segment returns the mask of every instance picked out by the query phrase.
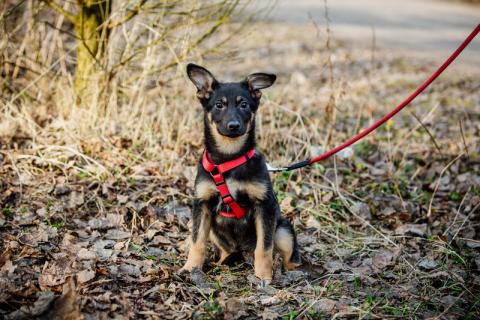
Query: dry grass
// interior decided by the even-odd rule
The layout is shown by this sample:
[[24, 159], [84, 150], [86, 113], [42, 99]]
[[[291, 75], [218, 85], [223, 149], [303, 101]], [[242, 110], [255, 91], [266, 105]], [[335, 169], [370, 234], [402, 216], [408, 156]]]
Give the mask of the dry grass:
[[[194, 2], [187, 2], [174, 8], [179, 14], [155, 12], [139, 16], [129, 23], [114, 30], [110, 42], [110, 51], [104, 61], [100, 62], [104, 70], [91, 80], [96, 84], [91, 93], [92, 99], [76, 108], [72, 76], [71, 72], [74, 67], [74, 42], [71, 35], [61, 30], [68, 30], [69, 26], [61, 16], [56, 16], [46, 9], [27, 1], [21, 8], [27, 7], [23, 14], [6, 22], [5, 29], [17, 24], [17, 28], [6, 33], [1, 46], [3, 53], [2, 126], [6, 144], [13, 146], [12, 136], [25, 138], [27, 148], [44, 149], [52, 144], [66, 146], [80, 154], [97, 157], [99, 152], [119, 145], [118, 141], [134, 146], [137, 151], [136, 156], [145, 159], [157, 159], [162, 152], [161, 169], [170, 175], [172, 167], [189, 149], [188, 137], [186, 128], [193, 127], [195, 113], [184, 105], [193, 105], [193, 96], [184, 90], [184, 60], [191, 59], [199, 60], [202, 55], [209, 53], [213, 56], [226, 53], [221, 48], [221, 44], [245, 28], [243, 23], [230, 23], [228, 32], [210, 39], [215, 29], [240, 14], [246, 22], [251, 18], [242, 12], [246, 4], [239, 5], [231, 14], [224, 13], [233, 4], [218, 5], [219, 8]], [[130, 165], [130, 159], [124, 165]]]
[[[242, 27], [234, 23], [229, 25], [201, 48], [185, 55], [195, 41], [196, 25], [183, 21], [181, 30], [152, 48], [139, 53], [137, 58], [121, 67], [113, 68], [107, 84], [103, 81], [106, 74], [100, 74], [92, 102], [79, 108], [75, 107], [71, 75], [72, 61], [72, 47], [68, 46], [69, 36], [39, 22], [25, 34], [21, 43], [26, 54], [10, 53], [8, 39], [4, 39], [4, 64], [2, 129], [3, 137], [16, 136], [25, 138], [27, 145], [38, 149], [52, 144], [69, 146], [78, 152], [89, 156], [106, 149], [115, 152], [120, 140], [132, 146], [138, 158], [160, 161], [161, 171], [173, 176], [178, 175], [177, 159], [184, 159], [191, 165], [194, 161], [196, 152], [201, 146], [200, 139], [191, 139], [201, 135], [201, 128], [198, 124], [201, 111], [185, 78], [183, 61], [187, 60], [202, 63], [205, 55], [208, 65], [221, 77], [240, 78], [253, 70], [266, 69], [280, 73], [280, 82], [265, 98], [259, 131], [261, 149], [276, 150], [268, 157], [275, 163], [281, 164], [308, 156], [312, 145], [330, 147], [356, 132], [395, 103], [403, 95], [385, 100], [378, 96], [397, 91], [398, 87], [410, 89], [426, 76], [406, 64], [402, 74], [392, 74], [387, 80], [381, 72], [383, 62], [375, 61], [373, 66], [368, 52], [353, 56], [348, 49], [336, 48], [334, 54], [325, 49], [325, 34], [311, 26], [302, 41], [311, 45], [304, 47], [295, 38], [296, 28], [260, 24], [257, 28], [263, 29], [276, 28], [275, 34], [251, 33], [239, 50], [235, 39], [220, 49], [214, 47]], [[148, 39], [147, 43], [158, 41], [159, 32], [148, 26], [159, 24], [159, 20], [134, 22], [116, 31], [112, 39], [109, 65], [118, 62], [116, 55], [131, 56], [137, 47], [139, 35]], [[474, 136], [465, 131], [464, 137], [469, 141], [457, 140], [458, 144], [449, 144], [445, 153], [456, 155], [467, 145], [474, 143]], [[397, 152], [405, 142], [406, 137], [380, 145]], [[335, 116], [351, 118], [346, 130], [334, 130], [342, 121]], [[175, 59], [180, 63], [167, 72], [161, 71]], [[223, 64], [225, 55], [235, 62], [234, 66]], [[335, 70], [330, 70], [328, 62], [333, 54]], [[59, 17], [50, 24], [62, 25]], [[287, 60], [283, 54], [288, 48], [290, 56]], [[27, 21], [17, 28], [29, 28]], [[459, 125], [451, 129], [458, 133]], [[358, 99], [355, 104], [351, 103], [352, 98]], [[416, 125], [416, 119], [409, 118]], [[265, 44], [258, 48], [257, 43]]]
[[[379, 50], [372, 61], [372, 51], [350, 48], [327, 36], [324, 26], [290, 26], [258, 22], [241, 37], [235, 37], [221, 48], [214, 47], [242, 27], [237, 23], [227, 24], [198, 49], [186, 53], [198, 28], [188, 22], [176, 37], [144, 51], [137, 59], [117, 69], [106, 85], [101, 79], [93, 103], [74, 108], [71, 51], [68, 36], [43, 24], [25, 28], [22, 53], [15, 55], [4, 37], [0, 43], [3, 54], [1, 130], [2, 182], [3, 227], [10, 235], [1, 247], [17, 257], [22, 255], [12, 243], [33, 231], [16, 229], [24, 209], [36, 216], [41, 209], [51, 213], [39, 223], [66, 234], [54, 241], [65, 243], [66, 235], [81, 229], [80, 222], [118, 212], [124, 216], [123, 230], [131, 232], [127, 242], [117, 241], [119, 258], [128, 253], [143, 261], [157, 261], [141, 272], [141, 285], [126, 276], [109, 290], [122, 293], [120, 314], [150, 317], [193, 316], [207, 318], [243, 314], [247, 317], [319, 318], [323, 316], [366, 318], [474, 318], [479, 315], [478, 278], [474, 260], [478, 258], [478, 221], [479, 138], [478, 83], [474, 77], [460, 73], [441, 78], [406, 111], [355, 146], [355, 156], [346, 159], [336, 158], [304, 170], [272, 176], [282, 209], [297, 227], [307, 274], [283, 274], [277, 262], [275, 287], [262, 292], [251, 285], [251, 267], [241, 265], [233, 268], [208, 265], [208, 284], [179, 278], [174, 274], [185, 257], [181, 247], [187, 234], [186, 224], [176, 212], [189, 209], [195, 162], [202, 149], [201, 109], [184, 74], [184, 59], [207, 65], [219, 79], [239, 79], [255, 70], [278, 73], [278, 84], [265, 92], [258, 118], [258, 147], [274, 166], [281, 166], [338, 144], [385, 113], [422, 81], [435, 66], [429, 61], [407, 60]], [[122, 46], [128, 54], [134, 48], [134, 36], [142, 30], [154, 41], [159, 34], [135, 19], [130, 26], [115, 33], [112, 47]], [[115, 312], [92, 308], [93, 286], [77, 283], [82, 312], [108, 316]], [[152, 259], [150, 229], [167, 238], [168, 246], [159, 243], [164, 255]], [[69, 185], [86, 199], [75, 204], [75, 197], [62, 198], [51, 191], [59, 185]], [[118, 262], [108, 259], [98, 264], [96, 282], [111, 281], [113, 276], [102, 272]], [[156, 72], [177, 57], [179, 64], [161, 72]], [[425, 260], [436, 262], [434, 268], [421, 263]], [[9, 305], [20, 307], [19, 299]], [[87, 231], [98, 232], [91, 225]]]

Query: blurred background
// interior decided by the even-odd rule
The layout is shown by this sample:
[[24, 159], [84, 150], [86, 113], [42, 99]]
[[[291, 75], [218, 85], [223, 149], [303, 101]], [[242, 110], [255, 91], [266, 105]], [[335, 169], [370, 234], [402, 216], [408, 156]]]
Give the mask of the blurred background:
[[203, 271], [183, 278], [176, 273], [184, 262], [193, 200], [196, 166], [203, 149], [203, 111], [195, 96], [195, 88], [184, 73], [188, 61], [205, 66], [221, 81], [239, 81], [252, 72], [272, 72], [278, 75], [275, 85], [265, 90], [256, 120], [257, 146], [272, 166], [283, 166], [318, 154], [345, 141], [384, 115], [420, 85], [480, 22], [480, 1], [402, 0], [298, 0], [292, 1], [196, 0], [0, 0], [0, 318], [11, 319], [193, 319], [323, 319], [327, 318], [390, 319], [480, 319], [480, 37], [474, 40], [444, 74], [404, 110], [346, 153], [301, 170], [272, 175], [272, 183], [283, 213], [296, 228], [304, 266], [298, 270], [285, 273], [278, 258], [274, 262], [274, 282], [267, 288], [257, 289], [250, 256], [245, 256], [245, 263], [231, 267], [215, 265], [212, 251]]
[[[477, 1], [410, 0], [400, 1], [364, 0], [360, 1], [350, 0], [334, 0], [328, 2], [330, 20], [332, 30], [337, 37], [344, 39], [355, 46], [371, 46], [373, 41], [379, 47], [392, 50], [403, 54], [422, 55], [440, 61], [450, 54], [479, 21], [480, 8]], [[300, 24], [315, 21], [322, 22], [325, 18], [325, 6], [323, 0], [307, 0], [293, 1], [279, 0], [271, 16], [275, 20], [287, 23]], [[472, 43], [469, 51], [462, 55], [462, 64], [477, 68], [480, 64], [479, 57], [476, 53], [480, 48], [480, 44], [478, 40]]]

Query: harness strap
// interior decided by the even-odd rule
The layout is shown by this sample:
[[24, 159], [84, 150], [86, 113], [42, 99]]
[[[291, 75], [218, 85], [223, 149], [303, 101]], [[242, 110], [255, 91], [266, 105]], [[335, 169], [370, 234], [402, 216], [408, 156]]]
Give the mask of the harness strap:
[[223, 175], [223, 173], [227, 172], [246, 163], [250, 159], [255, 155], [255, 149], [251, 149], [246, 154], [237, 158], [217, 165], [210, 160], [210, 156], [205, 149], [202, 160], [202, 166], [211, 176], [220, 194], [223, 203], [230, 208], [230, 211], [220, 211], [219, 214], [225, 217], [240, 219], [245, 216], [245, 209], [240, 206], [233, 198], [229, 190]]

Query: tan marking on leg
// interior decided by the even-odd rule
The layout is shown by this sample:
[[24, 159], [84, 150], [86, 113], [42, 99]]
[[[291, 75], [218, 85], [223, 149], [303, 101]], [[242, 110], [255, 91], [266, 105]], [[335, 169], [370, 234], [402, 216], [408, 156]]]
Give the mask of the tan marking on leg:
[[196, 195], [199, 199], [208, 200], [210, 199], [218, 193], [218, 189], [212, 181], [205, 180], [198, 183], [197, 183], [195, 187]]
[[220, 252], [220, 257], [218, 261], [217, 260], [217, 264], [219, 264], [223, 263], [224, 260], [230, 256], [231, 252], [229, 252], [221, 245], [219, 240], [213, 232], [214, 231], [210, 231], [210, 239], [219, 250]]
[[265, 183], [259, 182], [240, 181], [236, 180], [229, 179], [226, 181], [230, 192], [233, 195], [234, 199], [238, 192], [245, 192], [250, 199], [257, 200], [264, 200], [267, 194], [267, 187]]
[[212, 135], [215, 141], [216, 146], [222, 153], [229, 154], [233, 154], [239, 152], [245, 143], [248, 137], [248, 133], [249, 127], [245, 134], [241, 136], [233, 138], [221, 135], [218, 131], [215, 122], [211, 122], [211, 129]]
[[211, 216], [204, 204], [202, 207], [202, 215], [196, 241], [194, 242], [192, 237], [190, 237], [190, 246], [187, 261], [183, 267], [180, 271], [192, 271], [193, 267], [202, 268], [204, 262], [207, 254], [207, 250], [208, 236], [210, 232], [211, 220]]
[[283, 264], [285, 269], [291, 271], [289, 270], [294, 270], [302, 264], [296, 263], [288, 262]]
[[273, 253], [273, 244], [271, 249], [266, 249], [264, 246], [264, 230], [260, 215], [261, 214], [257, 212], [255, 219], [256, 234], [257, 238], [256, 247], [254, 253], [254, 261], [255, 275], [262, 280], [272, 280]]
[[294, 242], [293, 236], [289, 231], [284, 228], [277, 228], [274, 238], [274, 242], [275, 246], [280, 252], [283, 261], [283, 265], [287, 270], [291, 270], [295, 269], [298, 265], [290, 262], [291, 257], [293, 252]]

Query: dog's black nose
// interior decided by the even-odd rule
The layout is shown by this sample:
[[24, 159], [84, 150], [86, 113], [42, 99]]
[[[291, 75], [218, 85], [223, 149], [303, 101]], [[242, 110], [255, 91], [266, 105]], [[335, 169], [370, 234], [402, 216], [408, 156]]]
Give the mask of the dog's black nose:
[[233, 121], [231, 121], [227, 123], [227, 128], [231, 131], [237, 131], [240, 127], [240, 122], [235, 120]]

